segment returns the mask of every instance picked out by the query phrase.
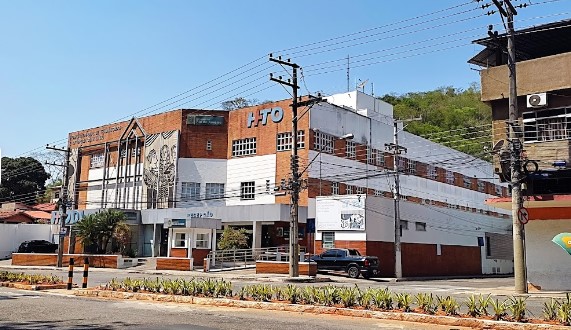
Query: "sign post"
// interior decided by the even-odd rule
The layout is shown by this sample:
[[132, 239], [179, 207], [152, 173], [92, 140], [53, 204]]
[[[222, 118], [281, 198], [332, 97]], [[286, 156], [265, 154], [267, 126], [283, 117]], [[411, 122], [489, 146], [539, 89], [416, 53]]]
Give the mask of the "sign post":
[[520, 222], [520, 223], [524, 225], [528, 223], [529, 221], [529, 214], [528, 210], [524, 207], [520, 208], [517, 213], [518, 219]]

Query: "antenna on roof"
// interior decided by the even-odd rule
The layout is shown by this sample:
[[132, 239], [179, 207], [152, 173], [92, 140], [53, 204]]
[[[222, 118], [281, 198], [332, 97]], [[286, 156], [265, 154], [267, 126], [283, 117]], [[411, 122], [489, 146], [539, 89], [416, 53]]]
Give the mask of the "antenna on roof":
[[361, 83], [357, 84], [356, 88], [357, 90], [362, 89], [363, 94], [364, 93], [364, 89], [366, 84], [367, 84], [368, 80], [367, 78], [366, 80], [361, 82], [360, 78], [359, 80], [360, 82]]

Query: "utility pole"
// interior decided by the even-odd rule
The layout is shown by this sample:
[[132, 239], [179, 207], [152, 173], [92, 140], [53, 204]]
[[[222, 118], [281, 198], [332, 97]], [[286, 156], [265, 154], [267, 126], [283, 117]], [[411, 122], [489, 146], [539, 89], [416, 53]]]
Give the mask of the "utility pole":
[[395, 278], [402, 278], [402, 264], [401, 243], [402, 229], [400, 215], [400, 181], [398, 164], [399, 166], [399, 156], [402, 151], [406, 153], [407, 149], [399, 145], [398, 139], [399, 127], [398, 129], [399, 123], [421, 120], [420, 116], [419, 118], [404, 120], [393, 120], [393, 143], [385, 144], [386, 149], [392, 152], [393, 156], [394, 186], [393, 192], [394, 206], [394, 238]]
[[[518, 218], [518, 212], [523, 206], [523, 200], [521, 194], [521, 161], [522, 143], [514, 127], [519, 126], [519, 115], [517, 101], [516, 74], [516, 55], [514, 41], [515, 36], [514, 25], [514, 16], [518, 14], [510, 0], [505, 0], [501, 3], [497, 0], [493, 0], [493, 2], [502, 16], [507, 18], [507, 45], [509, 77], [509, 116], [508, 120], [509, 130], [509, 135], [508, 139], [510, 146], [511, 162], [511, 176], [510, 178], [512, 190], [512, 217], [513, 239], [514, 267], [515, 293], [527, 293], [528, 289], [527, 284], [527, 280], [525, 256], [525, 247], [524, 243], [525, 237], [524, 227]], [[497, 39], [497, 35], [489, 32], [493, 39]], [[525, 6], [519, 5], [518, 7], [525, 8]]]
[[291, 195], [291, 206], [290, 213], [291, 217], [289, 238], [290, 242], [289, 255], [289, 277], [299, 277], [299, 252], [298, 231], [299, 197], [301, 184], [298, 169], [299, 164], [298, 147], [298, 103], [297, 96], [299, 88], [297, 78], [297, 71], [300, 67], [296, 64], [291, 62], [289, 58], [286, 62], [280, 57], [274, 59], [271, 53], [269, 60], [278, 64], [288, 66], [292, 68], [292, 80], [283, 81], [281, 76], [277, 79], [270, 74], [270, 80], [292, 88], [292, 144], [291, 167], [292, 172]]
[[57, 267], [63, 267], [63, 251], [65, 232], [65, 221], [67, 217], [67, 208], [68, 198], [67, 194], [68, 188], [68, 174], [70, 153], [69, 149], [62, 149], [54, 147], [47, 145], [45, 149], [56, 150], [54, 151], [64, 152], [66, 156], [65, 164], [47, 163], [48, 164], [56, 166], [64, 167], [63, 176], [63, 183], [61, 188], [59, 204], [60, 216], [59, 241], [58, 248], [57, 263]]

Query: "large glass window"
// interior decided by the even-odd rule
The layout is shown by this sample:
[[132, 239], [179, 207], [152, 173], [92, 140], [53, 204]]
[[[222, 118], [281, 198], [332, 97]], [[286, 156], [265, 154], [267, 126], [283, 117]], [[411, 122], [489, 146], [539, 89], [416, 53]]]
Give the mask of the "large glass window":
[[427, 177], [432, 179], [436, 179], [437, 177], [437, 169], [434, 165], [428, 164], [427, 167]]
[[[291, 150], [292, 142], [292, 132], [285, 132], [277, 134], [276, 149], [278, 151], [282, 151]], [[298, 149], [303, 149], [305, 146], [305, 134], [303, 130], [298, 130]]]
[[346, 141], [346, 157], [348, 158], [355, 159], [356, 157], [356, 143], [351, 141]]
[[206, 199], [215, 199], [224, 198], [224, 184], [222, 183], [206, 183]]
[[186, 248], [187, 246], [187, 238], [186, 233], [175, 233], [174, 237], [173, 246], [175, 248]]
[[377, 150], [376, 155], [376, 165], [378, 166], [385, 167], [385, 156], [383, 151], [379, 150]]
[[104, 167], [104, 154], [102, 153], [98, 153], [96, 154], [91, 155], [90, 164], [90, 168]]
[[367, 146], [367, 163], [372, 165], [376, 164], [375, 163], [376, 158], [377, 150], [372, 148], [369, 146]]
[[207, 233], [197, 233], [195, 242], [196, 244], [196, 248], [210, 248], [210, 242], [209, 237], [211, 236]]
[[196, 182], [182, 182], [181, 185], [181, 200], [183, 201], [200, 200], [200, 183]]
[[527, 112], [522, 113], [524, 129], [524, 142], [532, 142], [545, 141], [562, 140], [571, 138], [571, 108], [561, 108], [557, 109], [540, 110]]
[[328, 153], [333, 153], [334, 151], [334, 136], [332, 135], [317, 131], [315, 133], [314, 150], [323, 152]]
[[323, 232], [322, 235], [322, 248], [327, 249], [336, 247], [335, 246], [335, 233], [333, 232]]
[[257, 141], [255, 136], [251, 138], [247, 138], [238, 140], [233, 140], [232, 143], [232, 157], [236, 157], [248, 155], [256, 154]]
[[332, 194], [334, 195], [338, 195], [340, 190], [339, 185], [339, 183], [337, 182], [332, 182]]
[[455, 182], [455, 178], [454, 173], [450, 171], [446, 171], [446, 183], [451, 184], [453, 185]]
[[241, 188], [240, 193], [241, 191], [240, 198], [243, 200], [251, 200], [255, 199], [255, 184], [254, 180], [249, 182], [241, 182]]

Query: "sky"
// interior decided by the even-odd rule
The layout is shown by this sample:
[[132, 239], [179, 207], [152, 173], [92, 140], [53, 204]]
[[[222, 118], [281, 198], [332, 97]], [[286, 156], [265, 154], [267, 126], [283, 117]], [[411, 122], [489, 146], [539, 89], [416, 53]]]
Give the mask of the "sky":
[[[269, 80], [269, 72], [287, 78], [288, 73], [277, 64], [268, 62], [268, 54], [281, 55], [302, 67], [301, 94], [321, 92], [327, 95], [347, 91], [347, 57], [349, 57], [349, 85], [352, 90], [359, 81], [366, 81], [365, 92], [377, 95], [425, 91], [444, 86], [466, 88], [479, 80], [478, 68], [467, 64], [467, 60], [483, 49], [470, 41], [487, 36], [487, 28], [491, 23], [500, 33], [504, 31], [499, 14], [484, 15], [488, 9], [477, 8], [487, 1], [451, 0], [428, 1], [424, 0], [394, 1], [380, 0], [341, 1], [337, 0], [291, 0], [286, 2], [253, 0], [167, 1], [135, 0], [57, 1], [0, 0], [0, 148], [3, 156], [13, 157], [28, 156], [43, 151], [46, 144], [66, 145], [67, 133], [118, 121], [179, 108], [217, 109], [223, 101], [240, 96], [261, 101], [290, 98], [288, 90]], [[515, 19], [516, 29], [571, 18], [571, 0], [511, 0], [516, 4], [533, 4], [520, 10]]]

